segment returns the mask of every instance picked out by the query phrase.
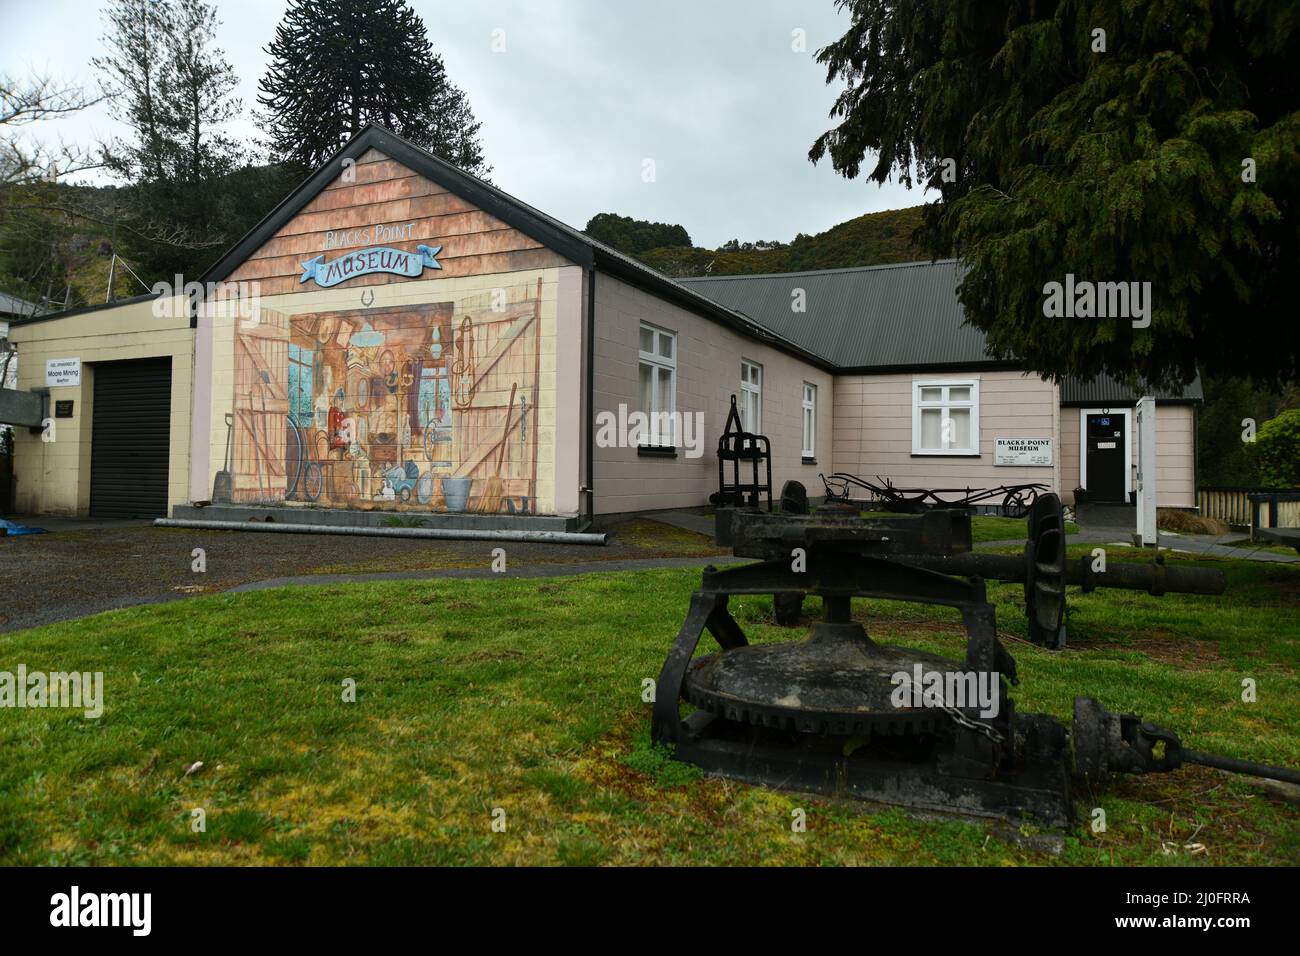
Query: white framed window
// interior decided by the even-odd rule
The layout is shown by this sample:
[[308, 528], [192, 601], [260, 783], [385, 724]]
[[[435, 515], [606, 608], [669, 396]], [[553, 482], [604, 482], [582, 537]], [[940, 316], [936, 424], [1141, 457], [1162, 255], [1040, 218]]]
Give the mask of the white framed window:
[[652, 446], [674, 446], [676, 442], [675, 419], [676, 333], [642, 323], [639, 332], [639, 385], [640, 409], [649, 417], [648, 434], [643, 434], [640, 444]]
[[761, 434], [762, 380], [762, 365], [742, 359], [741, 366], [741, 378], [739, 407], [742, 428], [749, 433]]
[[806, 382], [802, 386], [802, 458], [815, 458], [816, 408], [817, 386]]
[[980, 446], [979, 437], [979, 379], [961, 379], [957, 380], [913, 380], [913, 426], [912, 453], [916, 455], [978, 455]]

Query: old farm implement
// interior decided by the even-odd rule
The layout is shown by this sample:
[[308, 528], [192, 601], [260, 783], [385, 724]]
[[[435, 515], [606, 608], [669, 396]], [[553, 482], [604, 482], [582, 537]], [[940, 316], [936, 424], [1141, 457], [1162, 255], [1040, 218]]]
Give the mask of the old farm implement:
[[[671, 746], [677, 758], [717, 774], [753, 783], [853, 797], [927, 810], [1036, 821], [1057, 828], [1072, 822], [1071, 776], [1097, 777], [1112, 772], [1155, 772], [1193, 762], [1300, 783], [1300, 773], [1186, 750], [1176, 735], [1130, 714], [1112, 714], [1090, 697], [1077, 697], [1072, 729], [1052, 715], [1017, 712], [1007, 687], [1018, 683], [1016, 663], [996, 634], [994, 607], [986, 593], [986, 579], [1025, 583], [1033, 639], [1057, 647], [1065, 584], [1163, 592], [1222, 593], [1222, 575], [1212, 570], [1111, 563], [1104, 573], [1065, 561], [1058, 498], [1040, 494], [1030, 514], [1030, 537], [1024, 557], [972, 554], [969, 513], [949, 510], [876, 518], [719, 511], [718, 540], [757, 562], [722, 570], [707, 568], [660, 674], [653, 716], [653, 739]], [[875, 641], [850, 610], [855, 597], [946, 606], [957, 612], [967, 637], [963, 659]], [[804, 641], [751, 645], [727, 605], [732, 596], [820, 596], [824, 614]], [[720, 650], [695, 657], [698, 642], [707, 629]], [[683, 718], [682, 701], [695, 709]]]
[[[819, 475], [824, 485], [826, 502], [844, 505], [859, 504], [865, 508], [879, 507], [891, 512], [916, 514], [936, 508], [973, 510], [981, 506], [996, 507], [1003, 516], [1015, 518], [1024, 517], [1040, 494], [1048, 491], [1048, 486], [1040, 483], [1002, 485], [988, 489], [956, 488], [899, 488], [887, 478], [877, 477], [875, 482], [847, 473], [835, 473], [829, 476]], [[869, 497], [856, 500], [852, 497], [853, 489], [865, 491]]]

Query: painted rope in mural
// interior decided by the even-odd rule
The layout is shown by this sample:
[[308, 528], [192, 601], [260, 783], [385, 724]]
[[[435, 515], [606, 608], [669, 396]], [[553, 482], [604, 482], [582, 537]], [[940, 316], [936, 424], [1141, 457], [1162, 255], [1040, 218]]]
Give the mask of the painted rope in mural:
[[295, 502], [326, 507], [495, 513], [534, 513], [536, 505], [541, 280], [509, 291], [507, 307], [494, 309], [488, 294], [423, 305], [287, 315], [272, 313], [263, 322], [236, 334], [232, 480], [234, 501], [270, 503]]
[[387, 247], [377, 247], [355, 251], [327, 263], [323, 255], [302, 263], [303, 273], [299, 280], [299, 284], [314, 280], [319, 287], [330, 287], [346, 280], [374, 273], [389, 273], [409, 277], [420, 276], [426, 268], [441, 269], [441, 265], [436, 258], [442, 247], [419, 245], [413, 253]]

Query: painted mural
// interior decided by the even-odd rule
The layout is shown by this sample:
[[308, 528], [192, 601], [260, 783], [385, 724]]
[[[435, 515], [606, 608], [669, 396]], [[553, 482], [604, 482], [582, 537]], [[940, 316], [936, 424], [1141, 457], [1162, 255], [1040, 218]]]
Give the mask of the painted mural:
[[260, 323], [236, 330], [234, 404], [228, 424], [232, 501], [265, 503], [293, 502], [322, 507], [519, 514], [536, 512], [538, 407], [542, 283], [536, 282], [447, 302], [290, 315], [263, 310]]

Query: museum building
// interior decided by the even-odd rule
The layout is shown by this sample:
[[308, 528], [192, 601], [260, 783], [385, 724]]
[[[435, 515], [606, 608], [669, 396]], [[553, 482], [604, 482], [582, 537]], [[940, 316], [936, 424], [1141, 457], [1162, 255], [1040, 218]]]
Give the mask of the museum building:
[[[1101, 501], [1128, 501], [1136, 485], [1136, 397], [1112, 381], [1050, 381], [988, 356], [981, 332], [965, 324], [956, 293], [961, 271], [953, 260], [786, 274], [673, 280], [382, 129], [371, 126], [359, 133], [198, 279], [203, 303], [181, 288], [12, 322], [9, 335], [20, 356], [17, 387], [0, 411], [15, 428], [15, 504], [21, 513], [111, 517], [193, 515], [197, 505], [239, 515], [301, 508], [372, 524], [389, 512], [418, 512], [491, 526], [581, 528], [600, 514], [700, 506], [718, 486], [716, 446], [734, 397], [742, 426], [770, 439], [773, 486], [794, 478], [820, 496], [820, 473], [847, 472], [904, 486], [954, 488], [1042, 483], [1070, 502], [1076, 488]], [[1156, 449], [1158, 504], [1194, 506], [1196, 409], [1201, 387], [1195, 381], [1181, 395], [1157, 394]]]

